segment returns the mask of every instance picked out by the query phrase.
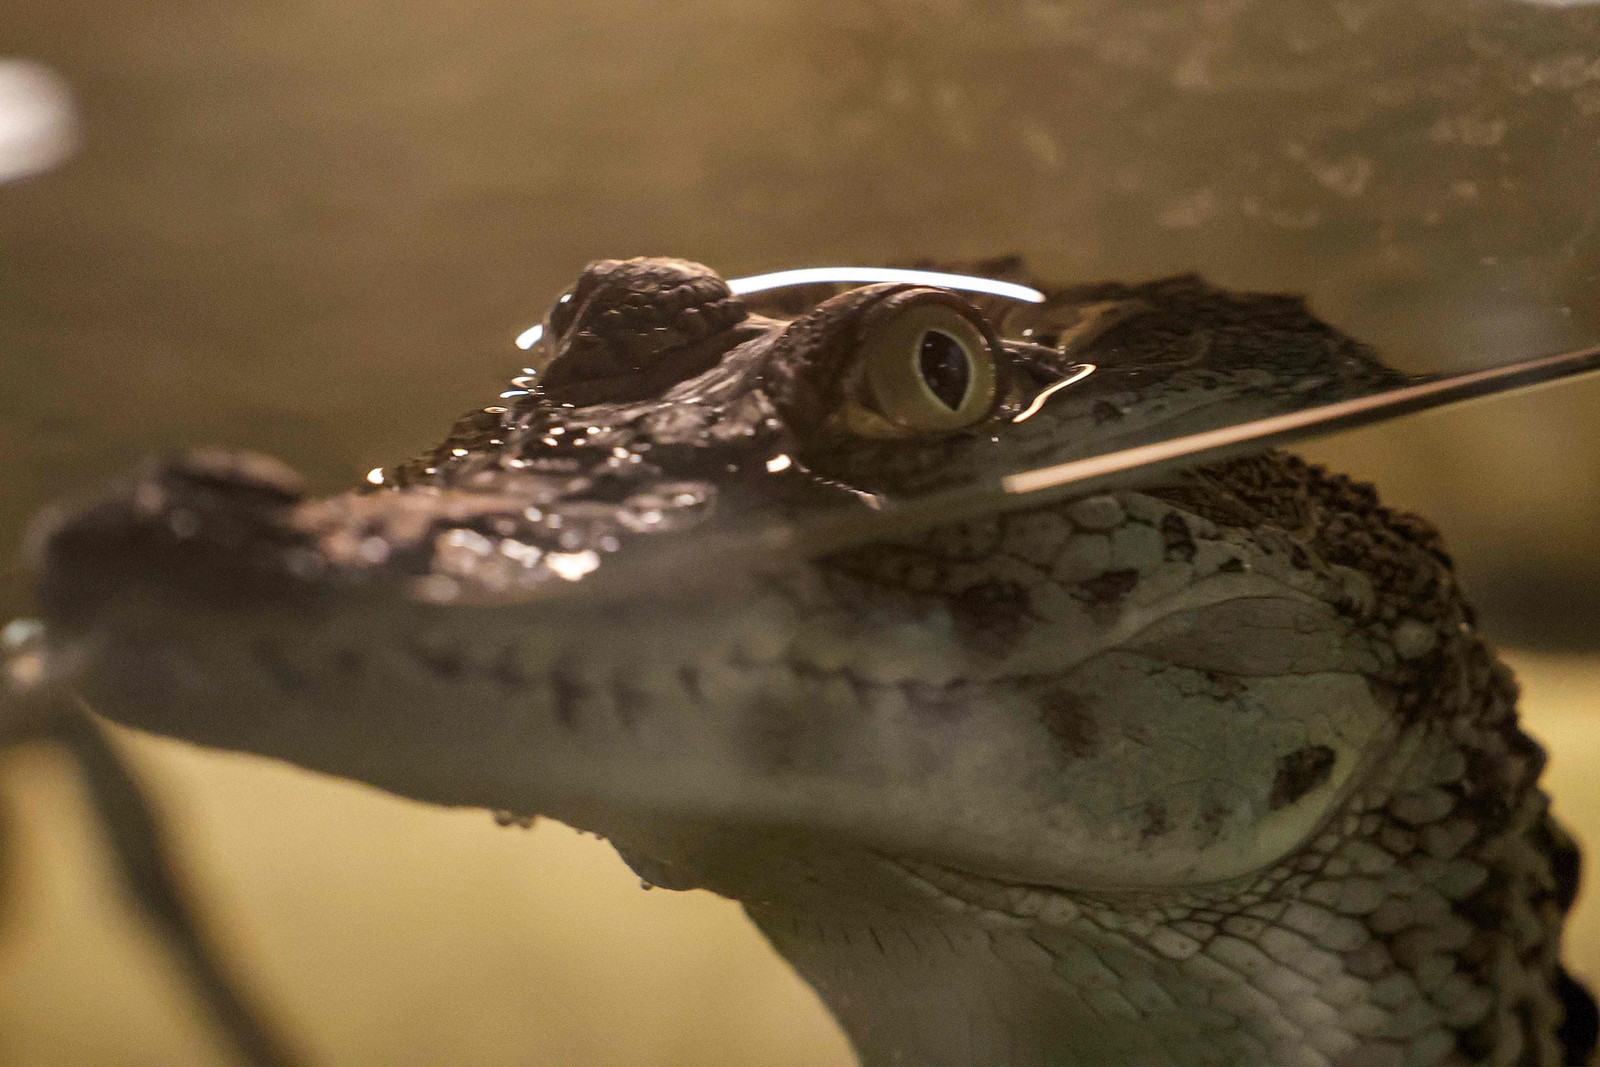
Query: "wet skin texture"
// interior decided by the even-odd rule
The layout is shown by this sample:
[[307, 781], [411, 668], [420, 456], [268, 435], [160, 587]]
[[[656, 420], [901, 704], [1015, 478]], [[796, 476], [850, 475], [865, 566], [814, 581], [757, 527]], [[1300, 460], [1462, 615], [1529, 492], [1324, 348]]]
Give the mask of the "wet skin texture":
[[[1437, 536], [1422, 520], [1383, 508], [1370, 488], [1272, 452], [1084, 496], [1010, 502], [934, 524], [837, 525], [892, 503], [1016, 470], [1369, 390], [1396, 379], [1369, 351], [1316, 320], [1296, 298], [1223, 293], [1196, 279], [1052, 289], [1041, 307], [902, 284], [741, 302], [710, 269], [671, 259], [596, 262], [551, 311], [531, 376], [516, 380], [502, 403], [465, 416], [436, 450], [381, 474], [382, 485], [322, 501], [302, 499], [291, 473], [263, 458], [211, 453], [173, 457], [41, 525], [34, 549], [52, 667], [111, 719], [208, 745], [259, 752], [433, 802], [551, 816], [606, 835], [647, 881], [732, 896], [824, 998], [866, 1062], [1409, 1063], [1586, 1061], [1594, 1045], [1594, 1004], [1559, 966], [1560, 924], [1576, 890], [1578, 858], [1536, 785], [1544, 756], [1516, 726], [1514, 682], [1477, 635]], [[825, 551], [807, 556], [771, 532], [834, 523]], [[1016, 422], [1047, 388], [1086, 361], [1100, 369]]]

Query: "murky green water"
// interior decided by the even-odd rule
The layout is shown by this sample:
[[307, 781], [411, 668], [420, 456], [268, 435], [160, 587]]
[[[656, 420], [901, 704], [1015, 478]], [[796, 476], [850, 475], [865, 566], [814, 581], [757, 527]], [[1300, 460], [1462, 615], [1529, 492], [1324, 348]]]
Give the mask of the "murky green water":
[[[704, 260], [731, 274], [789, 266], [1025, 253], [1042, 274], [1068, 281], [1198, 271], [1228, 287], [1305, 292], [1320, 315], [1411, 369], [1447, 369], [1542, 354], [1600, 341], [1600, 7], [1486, 0], [1247, 0], [1129, 5], [1109, 0], [921, 0], [573, 5], [495, 0], [144, 5], [13, 0], [0, 10], [0, 52], [44, 60], [69, 79], [83, 112], [84, 148], [65, 168], [0, 190], [0, 557], [11, 559], [29, 515], [151, 452], [214, 442], [275, 453], [332, 488], [431, 442], [458, 412], [485, 402], [519, 363], [510, 338], [592, 257], [666, 253]], [[1590, 382], [1330, 441], [1313, 452], [1378, 479], [1390, 497], [1440, 520], [1493, 633], [1594, 651], [1600, 584], [1592, 533], [1600, 521], [1600, 384]], [[26, 608], [19, 574], [0, 570], [0, 618]], [[27, 1003], [29, 987], [4, 986], [0, 998]]]

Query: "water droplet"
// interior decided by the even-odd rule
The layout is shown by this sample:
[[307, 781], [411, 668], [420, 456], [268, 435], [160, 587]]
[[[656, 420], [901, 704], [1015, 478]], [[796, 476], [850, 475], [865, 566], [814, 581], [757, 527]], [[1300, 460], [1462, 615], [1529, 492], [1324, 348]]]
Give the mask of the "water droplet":
[[463, 528], [456, 528], [439, 535], [438, 543], [441, 548], [451, 548], [462, 549], [476, 555], [486, 555], [493, 551], [494, 545], [488, 538], [474, 530]]
[[516, 813], [508, 810], [494, 810], [493, 815], [495, 823], [502, 827], [516, 827], [522, 829], [531, 829], [535, 824], [536, 816]]
[[514, 540], [503, 541], [500, 547], [501, 554], [525, 567], [531, 567], [537, 564], [543, 553], [535, 546]]
[[641, 510], [626, 509], [619, 512], [619, 519], [623, 524], [631, 529], [642, 531], [647, 530], [659, 525], [663, 521], [664, 515], [659, 509], [648, 508]]
[[577, 581], [598, 568], [600, 561], [598, 554], [592, 550], [585, 550], [578, 552], [546, 553], [545, 563], [548, 568], [564, 580]]

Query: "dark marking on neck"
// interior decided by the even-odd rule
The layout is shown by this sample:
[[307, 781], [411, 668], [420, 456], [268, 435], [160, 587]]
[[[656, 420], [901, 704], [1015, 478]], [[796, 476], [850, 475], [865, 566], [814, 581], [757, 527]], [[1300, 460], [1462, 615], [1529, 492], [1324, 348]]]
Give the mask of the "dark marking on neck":
[[1279, 810], [1295, 802], [1328, 780], [1336, 761], [1336, 755], [1330, 747], [1323, 745], [1313, 745], [1289, 753], [1280, 759], [1276, 776], [1267, 803], [1272, 810]]

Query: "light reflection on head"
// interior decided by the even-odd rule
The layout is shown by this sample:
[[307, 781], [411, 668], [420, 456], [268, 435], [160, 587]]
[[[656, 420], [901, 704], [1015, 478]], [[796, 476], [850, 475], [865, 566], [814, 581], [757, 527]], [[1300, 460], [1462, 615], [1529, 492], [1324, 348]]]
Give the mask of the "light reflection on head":
[[[783, 288], [820, 284], [854, 284], [905, 283], [937, 286], [958, 291], [981, 293], [1032, 303], [1042, 303], [1047, 299], [1041, 291], [1020, 284], [977, 276], [924, 270], [870, 267], [821, 267], [788, 270], [728, 280], [728, 286], [734, 294], [741, 296]], [[516, 338], [517, 348], [530, 350], [543, 336], [543, 324], [538, 324], [524, 331]], [[562, 300], [571, 298], [569, 293]]]

